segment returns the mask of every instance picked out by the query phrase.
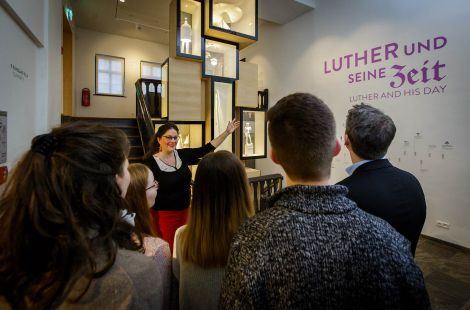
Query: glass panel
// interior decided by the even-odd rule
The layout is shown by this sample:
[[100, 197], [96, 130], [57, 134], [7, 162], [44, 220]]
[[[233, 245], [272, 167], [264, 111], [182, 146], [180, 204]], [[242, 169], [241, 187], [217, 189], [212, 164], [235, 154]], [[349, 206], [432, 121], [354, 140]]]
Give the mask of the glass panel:
[[110, 87], [109, 83], [98, 83], [98, 91], [96, 92], [101, 93], [110, 93]]
[[160, 80], [161, 78], [161, 65], [157, 63], [154, 63], [141, 61], [141, 78], [152, 79]]
[[109, 60], [101, 58], [98, 58], [98, 70], [103, 71], [109, 71], [109, 68], [110, 64]]
[[216, 27], [233, 31], [251, 36], [256, 36], [256, 0], [240, 0], [236, 1], [220, 0], [211, 0], [213, 4], [213, 8], [212, 25]]
[[165, 63], [162, 67], [162, 77], [161, 82], [162, 80], [161, 100], [162, 104], [161, 109], [161, 118], [168, 117], [168, 63]]
[[111, 89], [111, 93], [117, 95], [121, 95], [123, 94], [122, 89], [122, 84], [112, 84]]
[[[214, 106], [213, 116], [214, 126], [214, 137], [218, 136], [225, 131], [228, 123], [232, 118], [232, 105], [233, 101], [232, 94], [232, 84], [218, 82], [214, 82], [213, 96]], [[225, 139], [225, 140], [218, 148], [218, 150], [227, 150], [232, 152], [232, 137], [231, 135]]]
[[179, 51], [180, 53], [193, 55], [197, 56], [201, 56], [201, 3], [197, 1], [189, 0], [181, 0], [180, 17], [180, 21], [179, 30], [180, 34]]
[[[184, 124], [176, 123], [179, 130], [179, 139], [177, 145], [177, 149], [186, 148], [196, 148], [202, 146], [202, 132], [203, 124]], [[162, 124], [155, 124], [155, 132], [157, 131]]]
[[118, 61], [114, 60], [112, 61], [111, 62], [111, 71], [114, 72], [120, 72], [118, 73], [122, 72], [122, 61]]
[[236, 46], [212, 40], [206, 39], [205, 42], [206, 47], [205, 56], [205, 74], [209, 75], [232, 78], [236, 78], [237, 56], [237, 50]]
[[241, 125], [243, 134], [242, 147], [242, 154], [244, 157], [255, 156], [265, 156], [265, 129], [265, 111], [243, 111], [242, 120], [244, 121]]

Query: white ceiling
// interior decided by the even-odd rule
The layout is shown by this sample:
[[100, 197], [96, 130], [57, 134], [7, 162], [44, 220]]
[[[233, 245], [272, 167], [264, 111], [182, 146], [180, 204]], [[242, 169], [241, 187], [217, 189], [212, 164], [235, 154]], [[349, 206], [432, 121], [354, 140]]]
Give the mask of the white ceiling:
[[[102, 32], [114, 34], [168, 45], [169, 41], [169, 7], [171, 0], [126, 0], [125, 4], [118, 0], [71, 0], [76, 26]], [[266, 21], [281, 24], [287, 23], [315, 7], [315, 0], [258, 0], [258, 15], [261, 22]]]

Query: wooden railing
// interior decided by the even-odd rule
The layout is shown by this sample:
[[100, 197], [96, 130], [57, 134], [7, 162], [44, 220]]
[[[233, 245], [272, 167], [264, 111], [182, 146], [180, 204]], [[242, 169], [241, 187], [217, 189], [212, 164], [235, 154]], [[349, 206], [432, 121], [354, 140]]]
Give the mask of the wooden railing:
[[[155, 92], [154, 97], [158, 97], [157, 93], [158, 85], [162, 85], [160, 80], [154, 80], [138, 79], [135, 84], [136, 90], [136, 118], [144, 151], [144, 155], [149, 149], [149, 144], [150, 140], [154, 134], [154, 130], [151, 115], [149, 111], [149, 106], [148, 101], [151, 97], [150, 98], [149, 86], [151, 82], [155, 86]], [[146, 85], [146, 90], [145, 95], [142, 88], [142, 84]]]
[[272, 174], [268, 175], [249, 178], [249, 182], [253, 192], [253, 197], [255, 212], [257, 213], [264, 210], [268, 207], [268, 200], [271, 196], [282, 188], [283, 175], [279, 174]]

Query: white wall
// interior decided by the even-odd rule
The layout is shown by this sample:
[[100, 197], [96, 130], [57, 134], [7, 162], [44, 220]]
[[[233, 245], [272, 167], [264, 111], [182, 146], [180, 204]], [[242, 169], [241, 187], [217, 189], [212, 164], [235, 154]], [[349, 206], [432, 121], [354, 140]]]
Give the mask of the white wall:
[[[8, 112], [7, 145], [7, 165], [10, 169], [24, 152], [29, 148], [32, 139], [35, 135], [40, 134], [59, 124], [62, 107], [61, 101], [62, 95], [61, 44], [61, 27], [62, 17], [60, 0], [49, 0], [40, 6], [41, 10], [35, 12], [36, 22], [31, 22], [32, 28], [30, 32], [43, 33], [42, 43], [43, 47], [38, 47], [35, 43], [1, 6], [0, 9], [0, 42], [4, 42], [0, 46], [0, 110]], [[14, 13], [23, 19], [27, 20], [33, 15], [28, 15], [23, 18], [23, 10]], [[38, 8], [36, 3], [29, 8], [32, 10]]]
[[[359, 94], [373, 94], [371, 100], [364, 99], [360, 100], [382, 109], [394, 119], [398, 130], [388, 156], [395, 165], [411, 172], [419, 178], [426, 195], [428, 211], [423, 233], [434, 237], [470, 248], [470, 210], [468, 200], [470, 173], [470, 162], [467, 155], [470, 151], [469, 126], [470, 112], [469, 97], [470, 63], [468, 56], [470, 49], [470, 18], [470, 3], [465, 0], [457, 0], [444, 4], [436, 0], [399, 0], [390, 2], [370, 0], [319, 0], [316, 9], [285, 25], [266, 24], [261, 28], [259, 41], [241, 52], [241, 58], [246, 57], [248, 61], [259, 64], [261, 86], [270, 89], [270, 106], [287, 94], [299, 91], [314, 93], [324, 100], [334, 112], [337, 122], [337, 135], [341, 136], [344, 131], [344, 120], [348, 109], [354, 104], [350, 99]], [[405, 57], [400, 49], [397, 58], [343, 70], [326, 74], [324, 70], [324, 62], [355, 52], [359, 52], [390, 43], [396, 43], [401, 49], [405, 44], [434, 38], [440, 36], [447, 37], [447, 44], [443, 48]], [[396, 65], [407, 65], [403, 71], [415, 68], [420, 76], [423, 64], [428, 59], [428, 74], [433, 73], [431, 67], [437, 61], [446, 66], [441, 69], [441, 76], [446, 76], [440, 81], [417, 82], [413, 85], [407, 84], [395, 89], [390, 86], [396, 71], [390, 67]], [[385, 67], [385, 78], [348, 84], [348, 74], [376, 69]], [[342, 152], [333, 162], [332, 182], [338, 181], [346, 176], [344, 168], [351, 163], [345, 147]], [[264, 174], [282, 171], [268, 159], [257, 160], [256, 166]], [[380, 99], [381, 94], [388, 91], [398, 91], [401, 97]], [[438, 87], [440, 93], [423, 95], [424, 87]], [[436, 226], [437, 219], [450, 223], [450, 230], [443, 229]], [[405, 96], [404, 90], [420, 89], [421, 95]], [[453, 148], [443, 148], [444, 141], [449, 141]], [[375, 92], [379, 99], [373, 99]]]
[[25, 29], [24, 30], [30, 35], [37, 45], [41, 47], [46, 46], [44, 41], [47, 34], [47, 29], [45, 29], [44, 24], [45, 20], [47, 20], [46, 16], [42, 13], [47, 9], [47, 0], [36, 0], [32, 1], [28, 0], [1, 0], [0, 2], [4, 2], [9, 8], [19, 21]]
[[[135, 88], [134, 84], [140, 76], [140, 60], [161, 63], [168, 57], [169, 51], [169, 46], [147, 41], [132, 39], [126, 37], [92, 31], [80, 28], [76, 28], [74, 49], [75, 59], [74, 65], [75, 69], [74, 81], [75, 85], [75, 104], [74, 115], [85, 117], [117, 117], [128, 118], [135, 117]], [[101, 54], [125, 58], [125, 97], [100, 96], [94, 95], [95, 89], [95, 54]], [[91, 105], [88, 107], [81, 106], [81, 92], [82, 88], [89, 88], [91, 91]]]

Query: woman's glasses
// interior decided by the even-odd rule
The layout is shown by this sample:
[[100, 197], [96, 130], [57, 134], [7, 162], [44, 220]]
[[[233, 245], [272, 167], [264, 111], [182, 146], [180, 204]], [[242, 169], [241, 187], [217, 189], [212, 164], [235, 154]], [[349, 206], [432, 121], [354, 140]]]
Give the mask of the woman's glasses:
[[154, 180], [152, 185], [146, 188], [146, 191], [150, 189], [154, 188], [158, 189], [159, 188], [159, 184], [158, 181]]
[[179, 137], [180, 136], [168, 136], [167, 135], [163, 136], [163, 137], [170, 141], [172, 140], [177, 141], [178, 141]]

